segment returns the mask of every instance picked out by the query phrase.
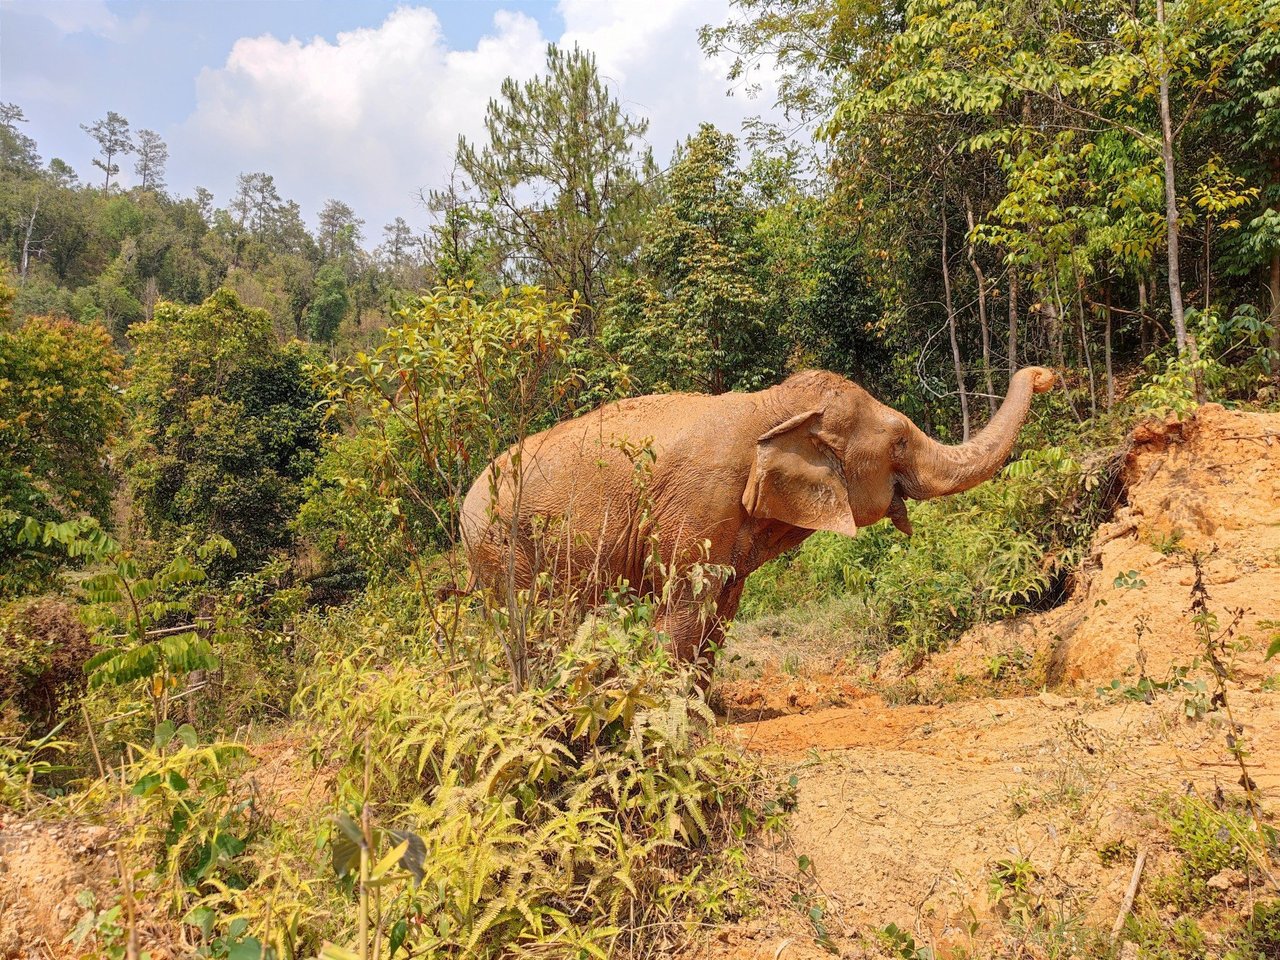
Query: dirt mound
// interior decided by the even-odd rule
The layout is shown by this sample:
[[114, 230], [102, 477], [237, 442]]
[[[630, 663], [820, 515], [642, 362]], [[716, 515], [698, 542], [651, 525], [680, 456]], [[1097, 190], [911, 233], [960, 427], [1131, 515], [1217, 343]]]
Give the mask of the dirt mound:
[[[1095, 926], [1109, 927], [1130, 879], [1137, 846], [1148, 845], [1147, 876], [1157, 876], [1173, 857], [1150, 839], [1161, 834], [1154, 823], [1169, 799], [1191, 791], [1211, 797], [1219, 784], [1231, 789], [1238, 774], [1222, 747], [1227, 725], [1218, 715], [1196, 724], [1185, 723], [1177, 701], [1102, 705], [1096, 697], [1041, 696], [929, 706], [889, 707], [870, 697], [855, 706], [734, 726], [730, 735], [798, 777], [797, 804], [784, 839], [759, 852], [759, 874], [796, 876], [799, 857], [811, 862], [808, 896], [823, 904], [826, 925], [833, 934], [858, 940], [889, 923], [912, 932], [920, 945], [998, 950], [999, 925], [978, 924], [994, 910], [989, 881], [1002, 862], [1026, 862], [1034, 870], [1031, 892], [1043, 909]], [[789, 921], [775, 914], [772, 926], [760, 922], [706, 947], [703, 952], [718, 956], [771, 955], [787, 938], [811, 945], [814, 937], [801, 916]], [[1266, 693], [1237, 694], [1234, 709], [1251, 743], [1280, 743], [1280, 698]], [[1265, 800], [1280, 798], [1280, 753], [1258, 750], [1249, 769]], [[1247, 877], [1228, 901], [1230, 910], [1246, 911], [1264, 891]]]
[[1145, 424], [1133, 432], [1123, 468], [1127, 497], [1112, 522], [1098, 529], [1088, 563], [1077, 574], [1069, 601], [1055, 609], [973, 629], [951, 649], [932, 659], [915, 679], [924, 688], [982, 674], [1001, 658], [1011, 662], [1036, 663], [1043, 686], [1076, 685], [1085, 688], [1138, 674], [1141, 660], [1149, 677], [1162, 680], [1173, 666], [1190, 665], [1200, 651], [1189, 608], [1194, 574], [1191, 553], [1202, 555], [1210, 608], [1223, 628], [1242, 610], [1235, 637], [1242, 642], [1234, 664], [1241, 682], [1255, 686], [1271, 672], [1262, 659], [1280, 613], [1280, 415], [1230, 411], [1211, 403], [1187, 420]]
[[806, 669], [803, 674], [782, 672], [771, 662], [764, 665], [761, 676], [721, 681], [713, 690], [713, 708], [729, 722], [756, 721], [808, 712], [819, 708], [847, 706], [871, 695], [865, 685], [846, 675], [836, 663], [826, 669]]

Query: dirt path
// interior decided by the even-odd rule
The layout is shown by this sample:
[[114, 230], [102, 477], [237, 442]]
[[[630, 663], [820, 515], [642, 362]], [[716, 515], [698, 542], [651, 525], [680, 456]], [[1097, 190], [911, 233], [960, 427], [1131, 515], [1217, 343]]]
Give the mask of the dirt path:
[[[1154, 834], [1152, 821], [1169, 799], [1192, 789], [1211, 797], [1217, 784], [1233, 789], [1239, 774], [1224, 752], [1225, 723], [1219, 717], [1188, 725], [1177, 702], [1099, 706], [1096, 699], [1045, 696], [918, 707], [889, 707], [871, 698], [853, 706], [733, 726], [731, 736], [798, 778], [798, 797], [786, 839], [762, 855], [778, 873], [794, 872], [801, 855], [812, 861], [814, 896], [823, 898], [827, 926], [851, 936], [893, 923], [934, 946], [965, 945], [983, 939], [965, 926], [991, 913], [988, 882], [1001, 861], [1026, 861], [1036, 870], [1035, 896], [1064, 915], [1097, 925], [1110, 925], [1131, 875], [1134, 845]], [[1237, 695], [1238, 716], [1253, 744], [1280, 744], [1280, 697], [1258, 692]], [[1280, 798], [1280, 750], [1260, 750], [1249, 767], [1265, 798]], [[1149, 868], [1157, 872], [1165, 851], [1154, 849]], [[775, 943], [804, 929], [776, 930]], [[1104, 851], [1128, 850], [1104, 866]]]

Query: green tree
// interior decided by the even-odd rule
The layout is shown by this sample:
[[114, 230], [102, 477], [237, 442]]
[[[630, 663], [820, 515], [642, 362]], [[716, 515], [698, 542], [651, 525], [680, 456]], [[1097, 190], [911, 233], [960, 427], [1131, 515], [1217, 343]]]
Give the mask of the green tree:
[[224, 558], [215, 569], [219, 576], [258, 566], [270, 553], [291, 543], [288, 525], [300, 503], [303, 480], [310, 474], [323, 431], [316, 396], [304, 368], [309, 358], [301, 344], [278, 345], [267, 311], [245, 308], [230, 291], [220, 290], [199, 306], [158, 305], [152, 320], [130, 331], [135, 346], [134, 375], [126, 397], [131, 418], [125, 464], [141, 528], [164, 548], [193, 537], [198, 543], [219, 535], [237, 547], [236, 562]]
[[129, 123], [122, 115], [110, 110], [106, 117], [89, 125], [81, 125], [81, 129], [90, 135], [98, 145], [102, 157], [93, 159], [92, 163], [104, 172], [104, 192], [109, 192], [112, 177], [119, 173], [120, 168], [114, 159], [133, 152], [134, 145], [129, 133]]
[[346, 277], [338, 265], [330, 263], [323, 266], [316, 272], [314, 297], [306, 310], [306, 320], [308, 329], [313, 340], [325, 343], [332, 343], [343, 320], [351, 306]]
[[0, 176], [30, 175], [38, 171], [40, 161], [35, 141], [17, 126], [28, 121], [19, 105], [5, 102], [0, 104]]
[[718, 393], [728, 389], [757, 387], [774, 375], [765, 327], [766, 296], [763, 290], [762, 253], [756, 234], [757, 214], [745, 193], [746, 177], [737, 167], [736, 139], [705, 123], [679, 150], [665, 181], [665, 198], [653, 214], [646, 229], [640, 256], [642, 275], [613, 305], [603, 341], [634, 369], [639, 382], [653, 390], [701, 390]]
[[7, 305], [14, 291], [0, 281], [0, 596], [9, 596], [44, 585], [57, 568], [62, 557], [61, 549], [45, 541], [20, 545], [17, 534], [29, 522], [63, 524], [86, 516], [107, 521], [112, 481], [106, 457], [107, 447], [118, 427], [122, 410], [119, 391], [123, 363], [104, 328], [45, 317], [34, 317], [13, 328]]
[[138, 134], [137, 152], [138, 156], [134, 169], [139, 179], [139, 187], [143, 190], [161, 191], [165, 186], [165, 169], [168, 159], [168, 148], [157, 132], [147, 129], [139, 129]]
[[487, 297], [460, 283], [429, 291], [396, 314], [397, 322], [381, 331], [382, 341], [367, 352], [335, 360], [323, 367], [329, 409], [350, 428], [329, 443], [298, 524], [331, 565], [339, 569], [356, 564], [375, 576], [411, 571], [429, 601], [429, 580], [443, 572], [432, 556], [456, 542], [461, 501], [480, 467], [520, 438], [550, 426], [571, 411], [568, 402], [582, 371], [573, 369], [570, 352], [573, 303], [550, 301], [540, 289], [527, 287]]
[[321, 254], [326, 260], [349, 262], [354, 261], [359, 249], [359, 243], [363, 239], [362, 228], [365, 221], [357, 217], [353, 209], [347, 204], [338, 200], [331, 199], [326, 201], [319, 216], [319, 226], [317, 238]]
[[485, 120], [488, 141], [481, 146], [459, 139], [457, 162], [492, 215], [491, 225], [502, 248], [508, 273], [515, 281], [539, 284], [556, 296], [580, 295], [584, 308], [578, 318], [579, 331], [590, 331], [595, 323], [591, 313], [606, 293], [608, 276], [633, 251], [645, 180], [651, 173], [651, 157], [640, 145], [648, 122], [628, 116], [599, 77], [594, 55], [575, 46], [569, 51], [548, 47], [546, 74], [522, 84], [510, 78], [503, 81], [500, 97], [489, 102]]

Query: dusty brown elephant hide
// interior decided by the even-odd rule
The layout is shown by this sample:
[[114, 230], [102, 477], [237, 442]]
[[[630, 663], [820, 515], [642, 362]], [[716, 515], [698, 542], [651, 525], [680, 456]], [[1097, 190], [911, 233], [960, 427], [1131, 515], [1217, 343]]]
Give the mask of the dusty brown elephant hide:
[[[582, 605], [597, 603], [606, 589], [623, 580], [642, 592], [667, 593], [658, 620], [680, 658], [696, 658], [722, 641], [725, 624], [735, 615], [746, 576], [820, 529], [850, 535], [887, 517], [909, 534], [905, 502], [955, 494], [989, 479], [1003, 466], [1027, 415], [1032, 395], [1052, 388], [1054, 373], [1034, 366], [1019, 370], [999, 411], [981, 432], [958, 447], [939, 444], [851, 381], [827, 371], [807, 371], [757, 393], [651, 395], [614, 403], [526, 439], [490, 464], [470, 488], [462, 510], [462, 533], [475, 579], [502, 598], [529, 587], [540, 570], [577, 592]], [[697, 598], [683, 573], [696, 561], [733, 568]], [[715, 602], [715, 616], [705, 615], [708, 593]], [[665, 573], [649, 561], [655, 549]]]

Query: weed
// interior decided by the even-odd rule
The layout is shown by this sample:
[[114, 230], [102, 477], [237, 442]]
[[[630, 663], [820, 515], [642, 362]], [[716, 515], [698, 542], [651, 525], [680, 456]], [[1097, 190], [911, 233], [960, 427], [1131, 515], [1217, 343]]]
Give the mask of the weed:
[[1098, 851], [1100, 863], [1105, 867], [1109, 868], [1121, 863], [1132, 862], [1136, 856], [1136, 849], [1130, 844], [1122, 840], [1113, 840], [1102, 846]]
[[934, 960], [933, 950], [926, 946], [917, 946], [914, 937], [907, 931], [900, 928], [895, 924], [890, 923], [876, 931], [876, 941], [894, 957], [903, 960]]
[[0, 738], [0, 808], [20, 809], [31, 805], [38, 794], [36, 782], [47, 780], [52, 774], [69, 769], [49, 758], [64, 752], [73, 745], [69, 742], [55, 739], [64, 724], [60, 724], [51, 731], [38, 739], [25, 741], [21, 738]]
[[1170, 906], [1180, 911], [1192, 911], [1206, 908], [1214, 901], [1214, 895], [1206, 881], [1228, 868], [1243, 869], [1249, 865], [1251, 854], [1251, 823], [1247, 815], [1234, 810], [1217, 810], [1198, 798], [1186, 797], [1173, 805], [1165, 816], [1172, 843], [1179, 854], [1178, 867], [1151, 883], [1149, 894], [1157, 904]]
[[1224, 960], [1270, 960], [1280, 956], [1280, 899], [1258, 901], [1237, 934], [1236, 942], [1226, 954]]
[[100, 908], [95, 894], [90, 890], [82, 890], [76, 897], [76, 903], [86, 911], [65, 940], [80, 949], [90, 938], [98, 944], [100, 955], [109, 960], [125, 960], [136, 956], [140, 960], [149, 960], [150, 952], [138, 952], [135, 946], [130, 944], [130, 936], [122, 921], [123, 907], [118, 903], [106, 908]]
[[1153, 537], [1150, 543], [1153, 549], [1165, 557], [1184, 551], [1182, 544], [1184, 534], [1182, 530], [1175, 528], [1167, 533]]

